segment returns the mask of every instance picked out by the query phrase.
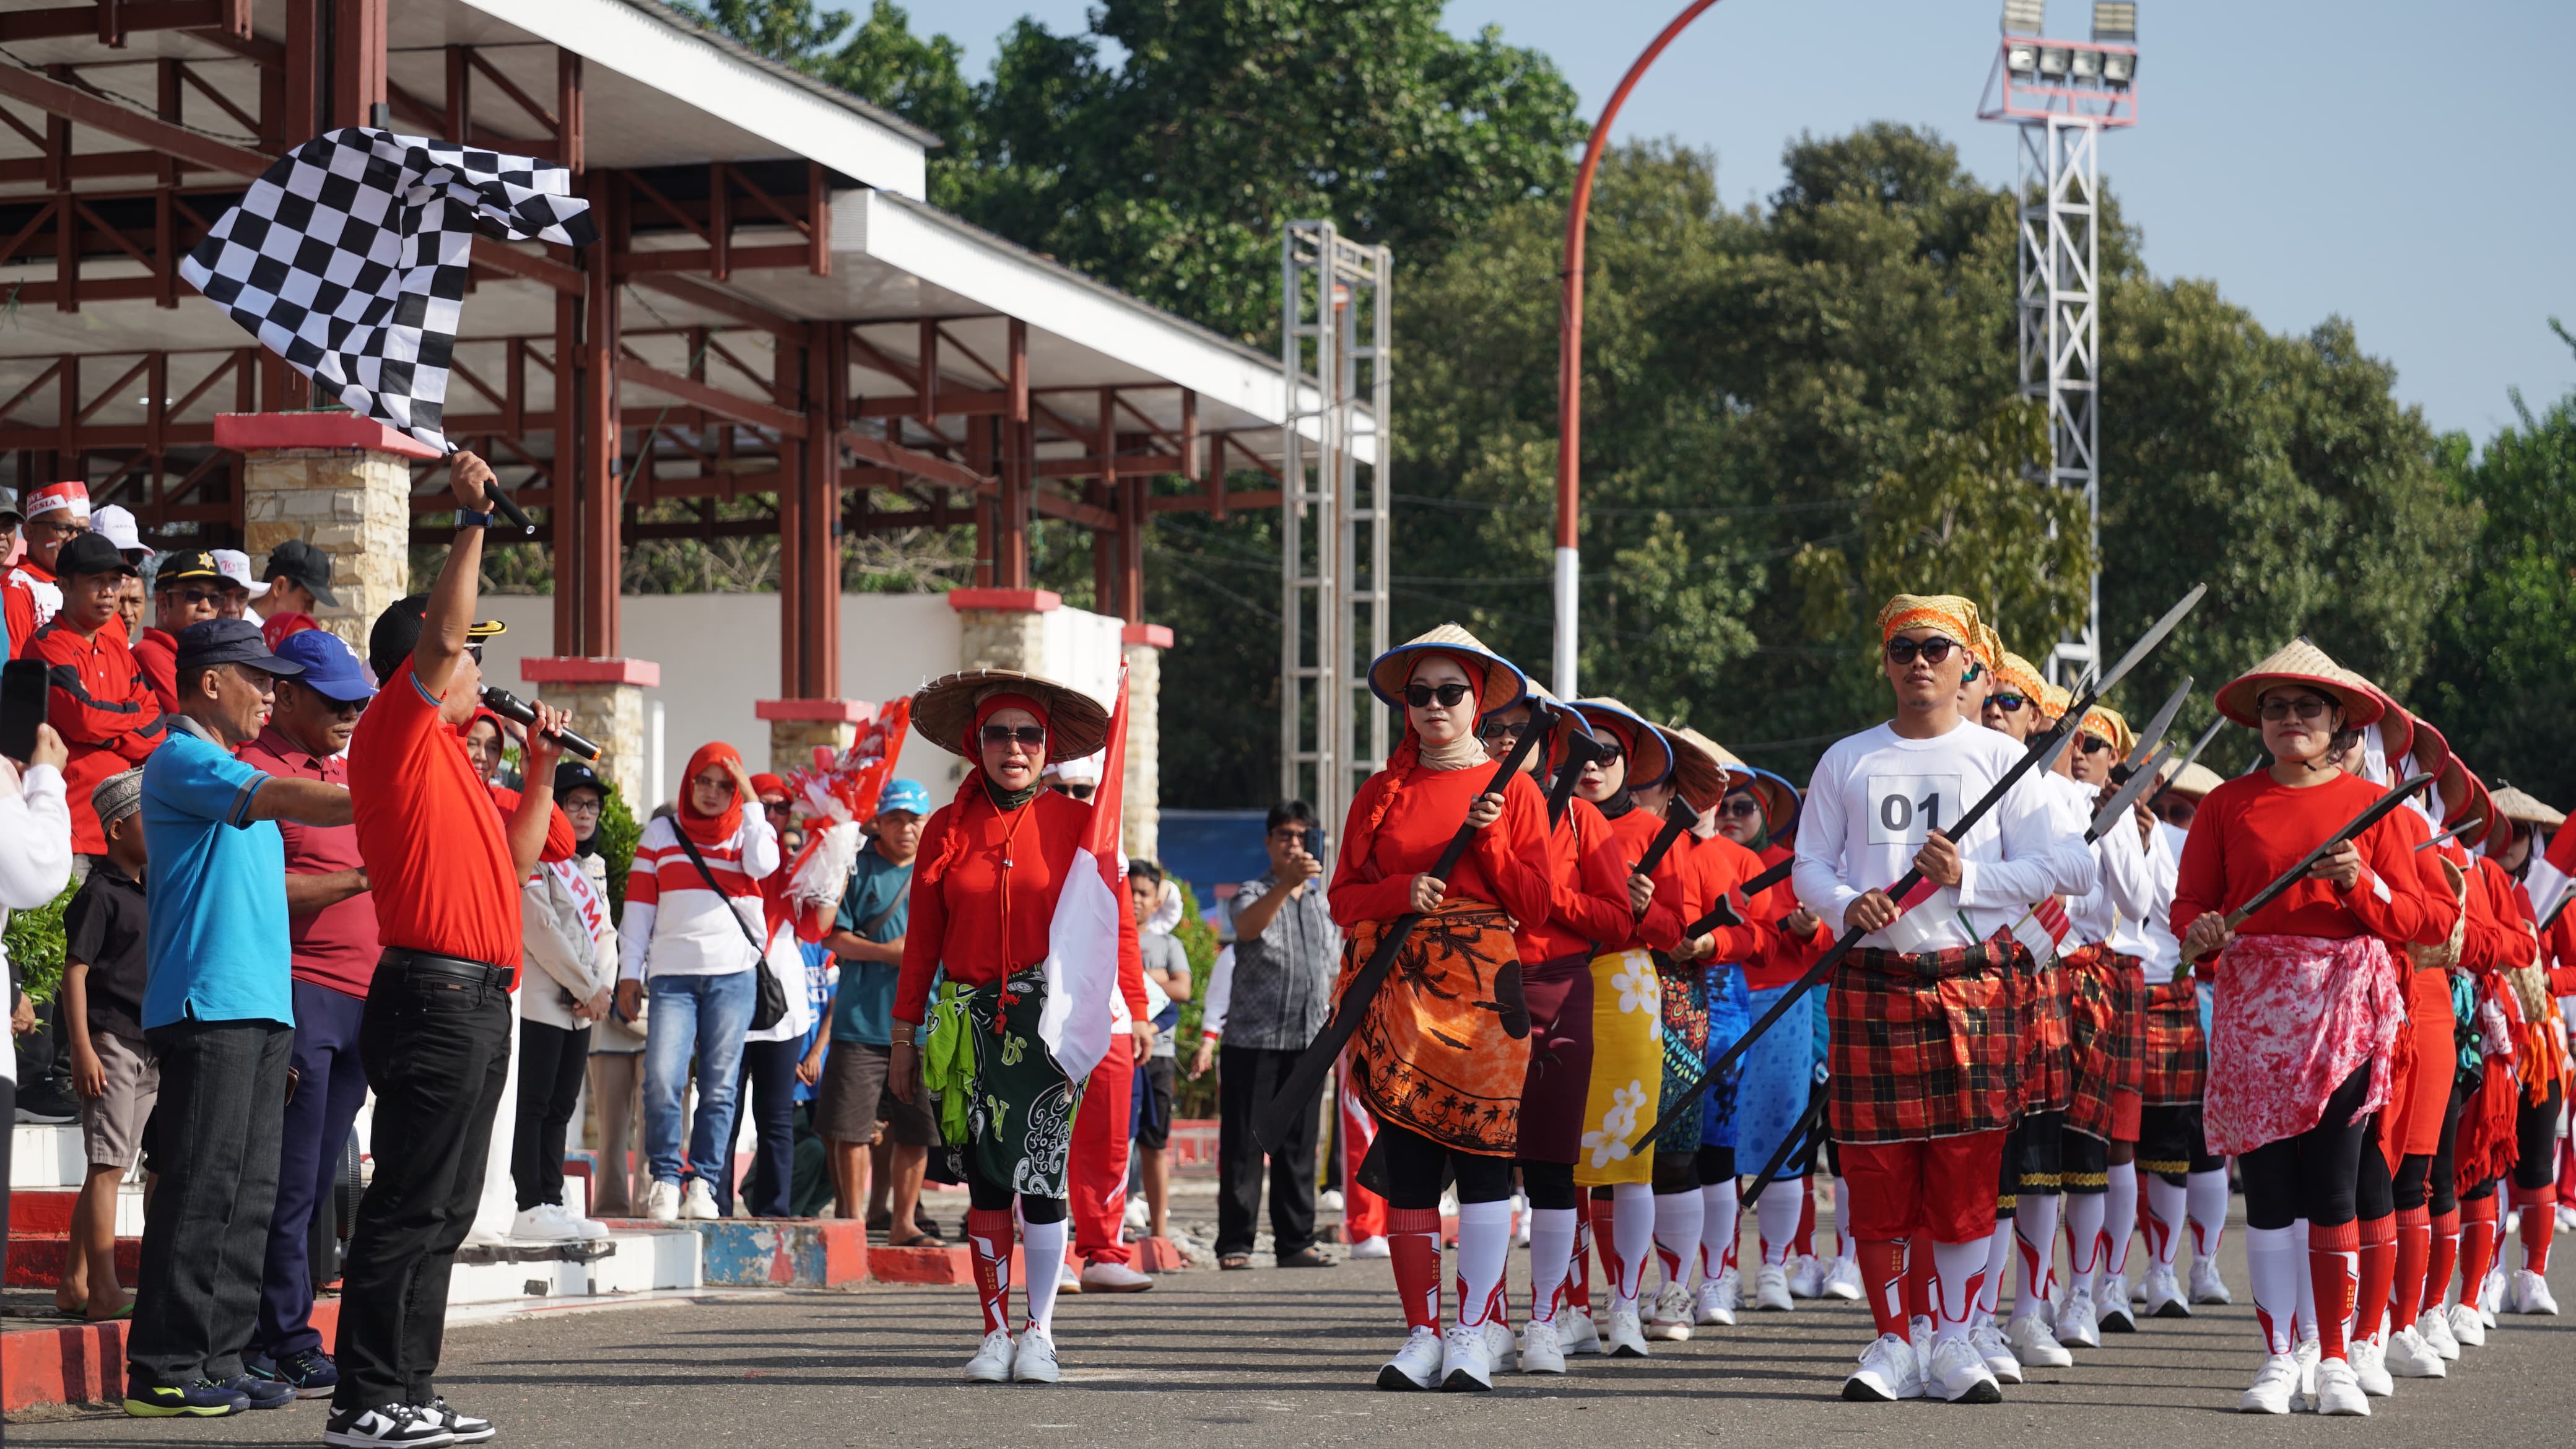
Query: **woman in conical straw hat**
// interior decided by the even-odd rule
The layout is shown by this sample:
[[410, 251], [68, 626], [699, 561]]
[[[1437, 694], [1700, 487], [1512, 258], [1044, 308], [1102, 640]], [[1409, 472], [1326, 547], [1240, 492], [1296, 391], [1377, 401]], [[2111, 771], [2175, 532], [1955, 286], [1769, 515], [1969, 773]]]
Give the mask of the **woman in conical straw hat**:
[[[1327, 900], [1349, 937], [1336, 1004], [1399, 918], [1420, 915], [1347, 1049], [1353, 1087], [1380, 1122], [1369, 1165], [1387, 1197], [1390, 1258], [1409, 1328], [1406, 1343], [1378, 1375], [1382, 1389], [1484, 1390], [1512, 1337], [1500, 1310], [1510, 1239], [1510, 1181], [1530, 1045], [1513, 921], [1545, 919], [1554, 903], [1544, 796], [1525, 774], [1487, 791], [1492, 768], [1476, 737], [1479, 720], [1522, 697], [1522, 673], [1452, 623], [1381, 655], [1368, 669], [1372, 692], [1405, 712], [1405, 737], [1352, 801]], [[1444, 1336], [1439, 1329], [1440, 1198], [1445, 1175], [1454, 1175], [1459, 1205], [1458, 1315]], [[1470, 845], [1447, 880], [1428, 873], [1462, 824], [1472, 829]]]
[[[966, 1370], [971, 1382], [1055, 1382], [1059, 1373], [1050, 1322], [1068, 1238], [1067, 1159], [1083, 1083], [1069, 1078], [1039, 1033], [1057, 897], [1073, 878], [1094, 807], [1041, 785], [1046, 763], [1089, 756], [1106, 742], [1110, 713], [1088, 695], [1055, 681], [1007, 670], [973, 670], [944, 677], [924, 687], [912, 700], [911, 728], [972, 764], [953, 799], [924, 825], [909, 897], [909, 922], [894, 1004], [889, 1086], [901, 1100], [914, 1098], [915, 1031], [927, 1019], [934, 1023], [921, 1064], [922, 1084], [937, 1094], [943, 1139], [970, 1192], [969, 1241], [986, 1336]], [[1115, 894], [1120, 986], [1143, 1055], [1152, 1041], [1131, 904], [1123, 889]], [[1022, 1221], [1028, 1314], [1016, 1343], [1010, 1331], [1008, 1301], [1014, 1198]]]
[[2386, 1105], [2404, 1009], [2402, 985], [2387, 942], [2435, 944], [2448, 936], [2457, 906], [2427, 894], [2403, 826], [2385, 818], [2320, 859], [2297, 884], [2232, 928], [2227, 916], [2381, 797], [2381, 789], [2333, 765], [2332, 754], [2385, 712], [2376, 692], [2305, 640], [2296, 640], [2216, 692], [2220, 713], [2260, 732], [2272, 765], [2221, 785], [2203, 802], [2185, 847], [2172, 914], [2184, 961], [2214, 973], [2216, 985], [2204, 1119], [2210, 1151], [2237, 1155], [2246, 1190], [2248, 1254], [2264, 1346], [2263, 1364], [2239, 1404], [2245, 1412], [2287, 1413], [2304, 1377], [2295, 1339], [2299, 1263], [2293, 1223], [2306, 1218], [2314, 1316], [2320, 1330], [2314, 1406], [2328, 1414], [2368, 1415], [2369, 1408], [2350, 1360], [2344, 1325], [2358, 1271], [2357, 1185], [2372, 1112]]

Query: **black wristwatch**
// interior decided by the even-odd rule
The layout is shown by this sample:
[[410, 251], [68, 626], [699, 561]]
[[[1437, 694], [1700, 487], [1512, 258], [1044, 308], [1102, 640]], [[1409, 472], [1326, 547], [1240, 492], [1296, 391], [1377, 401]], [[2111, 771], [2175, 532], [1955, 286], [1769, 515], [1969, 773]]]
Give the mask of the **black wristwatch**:
[[461, 530], [467, 528], [489, 528], [493, 520], [493, 514], [486, 512], [478, 512], [460, 507], [456, 512], [456, 526]]

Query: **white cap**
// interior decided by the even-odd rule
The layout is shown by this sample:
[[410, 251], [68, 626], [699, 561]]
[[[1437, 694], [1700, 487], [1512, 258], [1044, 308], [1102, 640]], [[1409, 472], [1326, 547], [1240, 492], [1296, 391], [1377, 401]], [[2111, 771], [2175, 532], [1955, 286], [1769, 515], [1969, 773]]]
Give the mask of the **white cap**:
[[108, 538], [121, 553], [130, 554], [152, 552], [140, 539], [135, 517], [120, 505], [106, 505], [95, 509], [91, 521], [92, 531]]
[[270, 591], [270, 584], [252, 579], [248, 555], [240, 550], [216, 549], [211, 551], [218, 569], [229, 582], [247, 589], [251, 598], [260, 598]]
[[1096, 756], [1086, 756], [1050, 764], [1046, 769], [1045, 774], [1070, 784], [1097, 784], [1101, 776], [1100, 759]]

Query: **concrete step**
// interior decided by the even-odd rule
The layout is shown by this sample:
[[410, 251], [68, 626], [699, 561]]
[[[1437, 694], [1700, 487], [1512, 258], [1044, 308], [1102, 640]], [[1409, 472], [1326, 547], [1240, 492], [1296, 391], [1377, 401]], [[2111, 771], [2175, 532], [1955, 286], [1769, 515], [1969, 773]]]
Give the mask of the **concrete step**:
[[[66, 1234], [13, 1234], [8, 1239], [7, 1286], [52, 1288], [58, 1286], [71, 1259], [71, 1242]], [[116, 1264], [119, 1281], [130, 1289], [139, 1275], [140, 1241], [138, 1237], [118, 1237], [116, 1244]]]

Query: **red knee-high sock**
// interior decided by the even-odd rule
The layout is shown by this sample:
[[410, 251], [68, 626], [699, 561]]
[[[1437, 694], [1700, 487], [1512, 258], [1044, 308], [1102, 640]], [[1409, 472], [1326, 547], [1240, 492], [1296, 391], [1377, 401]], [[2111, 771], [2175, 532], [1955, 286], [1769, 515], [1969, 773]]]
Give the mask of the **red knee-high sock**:
[[1408, 1328], [1439, 1328], [1441, 1308], [1441, 1220], [1437, 1209], [1400, 1209], [1389, 1207], [1388, 1234], [1391, 1264]]
[[1575, 1244], [1572, 1250], [1564, 1292], [1564, 1301], [1578, 1311], [1589, 1314], [1592, 1309], [1590, 1294], [1590, 1264], [1592, 1253], [1593, 1231], [1591, 1220], [1592, 1200], [1587, 1196], [1578, 1200]]
[[1908, 1336], [1905, 1289], [1907, 1246], [1905, 1240], [1877, 1241], [1863, 1239], [1856, 1242], [1856, 1255], [1876, 1328], [1881, 1335], [1893, 1334], [1902, 1339]]
[[2432, 1217], [2425, 1276], [2419, 1312], [2442, 1307], [2459, 1257], [2462, 1234], [2462, 1213], [2456, 1205], [2453, 1209]]
[[2311, 1223], [2309, 1230], [2309, 1262], [2312, 1281], [2311, 1304], [2318, 1330], [2321, 1357], [2333, 1359], [2348, 1358], [2346, 1324], [2353, 1311], [2361, 1232], [2356, 1222], [2331, 1225]]
[[2369, 1340], [2379, 1336], [2387, 1313], [2391, 1286], [2395, 1275], [2397, 1248], [2397, 1217], [2393, 1214], [2359, 1222], [2359, 1256], [2354, 1336]]
[[1905, 1275], [1905, 1303], [1909, 1320], [1932, 1318], [1935, 1269], [1932, 1239], [1928, 1231], [1919, 1229], [1911, 1240]]
[[1015, 1230], [1011, 1211], [970, 1209], [968, 1220], [970, 1258], [986, 1332], [1006, 1331], [1010, 1326], [1009, 1303], [1010, 1282], [1008, 1265], [1013, 1246]]
[[1811, 1172], [1802, 1182], [1801, 1211], [1792, 1246], [1793, 1255], [1813, 1256], [1815, 1252], [1814, 1237], [1817, 1219], [1814, 1179]]
[[2556, 1213], [2557, 1193], [2553, 1185], [2534, 1189], [2514, 1188], [2514, 1203], [2517, 1209], [2517, 1232], [2523, 1247], [2525, 1270], [2545, 1275]]
[[2433, 1233], [2432, 1219], [2427, 1206], [2400, 1209], [2396, 1216], [2396, 1239], [2391, 1309], [2393, 1330], [2401, 1331], [2413, 1325], [2422, 1312]]
[[2498, 1210], [2493, 1195], [2463, 1200], [2459, 1258], [2461, 1271], [2459, 1301], [2465, 1304], [2475, 1304], [2480, 1289], [2495, 1260], [2498, 1228]]

